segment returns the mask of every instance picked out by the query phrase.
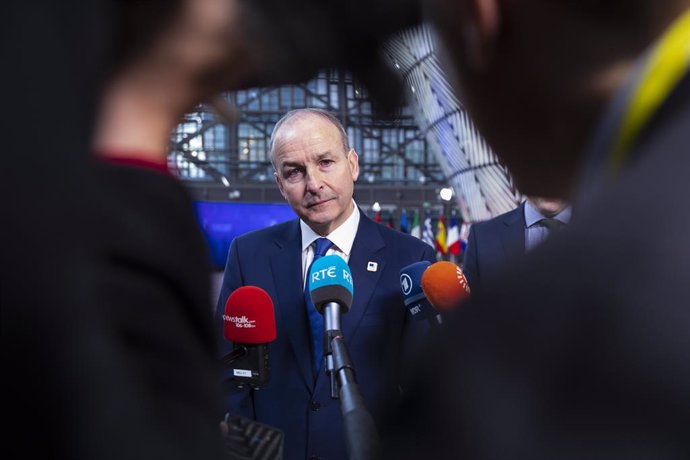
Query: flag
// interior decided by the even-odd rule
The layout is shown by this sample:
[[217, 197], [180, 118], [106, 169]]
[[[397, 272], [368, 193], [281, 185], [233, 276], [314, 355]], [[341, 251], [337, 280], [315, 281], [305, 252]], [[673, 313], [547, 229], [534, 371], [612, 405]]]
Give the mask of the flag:
[[470, 227], [471, 229], [471, 224], [464, 222], [461, 227], [460, 234], [461, 253], [464, 253], [466, 249], [469, 235]]
[[415, 212], [412, 227], [410, 233], [413, 236], [419, 239], [421, 239], [421, 230], [419, 218], [419, 214], [418, 210], [415, 210]]
[[464, 248], [466, 245], [469, 237], [470, 227], [471, 229], [471, 224], [464, 222], [461, 227], [460, 232], [460, 236], [461, 246]]
[[436, 249], [441, 255], [445, 256], [448, 252], [448, 248], [446, 244], [446, 234], [445, 217], [442, 213], [438, 220], [437, 227], [437, 231], [436, 235], [435, 244]]
[[406, 211], [405, 209], [402, 209], [400, 225], [400, 231], [404, 233], [408, 233], [408, 227]]
[[389, 228], [394, 229], [393, 217], [392, 213], [390, 213], [388, 218], [386, 226]]
[[450, 226], [448, 230], [448, 237], [446, 241], [449, 253], [456, 256], [461, 255], [461, 247], [459, 230], [457, 220], [455, 213], [454, 212], [451, 216]]
[[429, 213], [427, 210], [426, 216], [424, 222], [424, 226], [422, 236], [422, 240], [433, 248], [435, 247], [434, 236], [431, 224], [431, 218]]
[[381, 210], [379, 210], [375, 212], [374, 221], [377, 223], [381, 223], [382, 221], [382, 219]]

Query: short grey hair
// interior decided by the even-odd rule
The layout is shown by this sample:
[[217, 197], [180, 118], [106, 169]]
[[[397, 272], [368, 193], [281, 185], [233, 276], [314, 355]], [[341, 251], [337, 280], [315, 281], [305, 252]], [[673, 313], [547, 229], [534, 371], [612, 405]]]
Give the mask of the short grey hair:
[[338, 118], [330, 112], [326, 110], [317, 108], [301, 108], [289, 111], [282, 117], [278, 121], [273, 128], [269, 143], [269, 150], [271, 162], [275, 168], [274, 157], [273, 153], [276, 135], [283, 124], [293, 118], [308, 115], [314, 115], [319, 116], [325, 119], [338, 129], [340, 135], [343, 148], [345, 152], [349, 151], [349, 142], [347, 133], [344, 127]]

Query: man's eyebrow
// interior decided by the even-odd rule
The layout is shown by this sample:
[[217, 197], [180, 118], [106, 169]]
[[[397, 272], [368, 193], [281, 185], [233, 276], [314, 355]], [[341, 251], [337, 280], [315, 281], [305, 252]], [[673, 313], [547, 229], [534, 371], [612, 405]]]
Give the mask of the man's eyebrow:
[[[303, 166], [303, 162], [293, 161], [289, 161], [289, 160], [282, 163], [280, 167], [282, 169], [292, 167], [299, 167]], [[317, 160], [332, 158], [336, 155], [331, 151], [329, 150], [324, 152], [317, 154]]]
[[286, 161], [281, 164], [281, 169], [283, 169], [287, 167], [297, 167], [302, 166], [302, 163], [294, 161]]
[[317, 155], [317, 159], [321, 160], [321, 159], [334, 156], [333, 152], [329, 151], [324, 152]]

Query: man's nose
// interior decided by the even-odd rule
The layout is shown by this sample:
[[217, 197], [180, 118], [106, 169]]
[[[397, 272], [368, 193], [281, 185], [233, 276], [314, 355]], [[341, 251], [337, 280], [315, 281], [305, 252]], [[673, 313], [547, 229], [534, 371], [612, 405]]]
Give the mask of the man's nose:
[[323, 182], [323, 178], [321, 172], [316, 168], [312, 168], [307, 170], [306, 181], [307, 190], [310, 192], [318, 192], [322, 188]]

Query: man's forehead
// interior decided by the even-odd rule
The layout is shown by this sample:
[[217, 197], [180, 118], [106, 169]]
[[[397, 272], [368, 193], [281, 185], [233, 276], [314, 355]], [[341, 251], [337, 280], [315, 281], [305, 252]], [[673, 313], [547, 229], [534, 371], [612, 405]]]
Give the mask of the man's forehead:
[[303, 151], [297, 151], [287, 148], [286, 149], [276, 148], [275, 161], [277, 166], [297, 164], [301, 164], [307, 161], [319, 161], [323, 159], [332, 157], [341, 153], [339, 150], [327, 149], [310, 151], [307, 155], [303, 155]]
[[312, 158], [319, 158], [330, 155], [347, 154], [342, 145], [341, 136], [338, 128], [325, 118], [317, 115], [307, 114], [286, 121], [275, 135], [273, 150], [274, 159], [276, 163], [289, 162], [293, 159], [297, 162], [302, 162], [305, 152]]
[[280, 127], [276, 135], [276, 139], [288, 139], [294, 137], [305, 139], [321, 137], [325, 135], [331, 135], [340, 136], [338, 128], [329, 120], [322, 116], [315, 114], [306, 113], [296, 115], [284, 122]]

